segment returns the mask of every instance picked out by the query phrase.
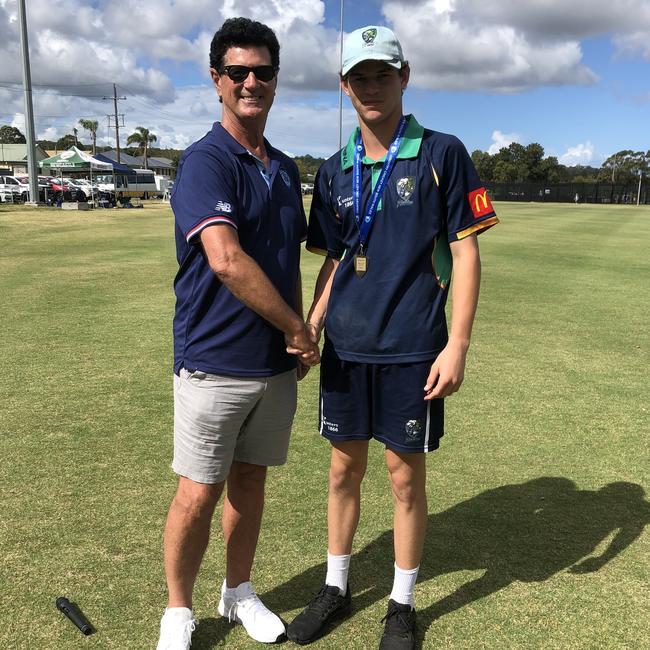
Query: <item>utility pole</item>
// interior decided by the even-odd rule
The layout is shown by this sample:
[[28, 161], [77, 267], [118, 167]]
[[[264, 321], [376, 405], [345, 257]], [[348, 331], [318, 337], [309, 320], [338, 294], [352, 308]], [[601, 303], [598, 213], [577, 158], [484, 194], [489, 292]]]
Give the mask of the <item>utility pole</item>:
[[37, 168], [35, 156], [35, 137], [32, 95], [31, 78], [25, 4], [25, 0], [19, 0], [19, 17], [21, 29], [21, 47], [22, 59], [25, 108], [25, 123], [27, 147], [28, 178], [29, 180], [29, 203], [37, 206], [39, 201]]
[[[124, 114], [118, 114], [118, 100], [125, 100], [126, 96], [119, 97], [117, 94], [116, 84], [113, 83], [113, 97], [103, 97], [104, 100], [112, 99], [114, 104], [114, 126], [116, 134], [116, 142], [117, 162], [120, 163], [120, 154], [119, 131], [120, 126], [124, 126]], [[111, 127], [110, 120], [112, 115], [107, 115], [109, 127]], [[120, 119], [121, 118], [122, 122], [120, 125]]]

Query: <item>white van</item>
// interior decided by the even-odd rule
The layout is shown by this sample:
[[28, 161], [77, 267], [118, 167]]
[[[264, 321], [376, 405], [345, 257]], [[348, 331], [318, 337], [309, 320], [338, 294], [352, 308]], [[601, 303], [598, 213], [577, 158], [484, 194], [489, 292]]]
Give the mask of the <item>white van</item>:
[[[121, 197], [130, 197], [147, 198], [151, 195], [156, 195], [158, 190], [154, 174], [151, 170], [139, 169], [133, 169], [129, 174], [120, 174], [116, 173], [114, 178], [112, 174], [98, 174], [94, 178], [101, 192], [116, 193], [116, 198]], [[115, 186], [112, 179], [115, 178]]]

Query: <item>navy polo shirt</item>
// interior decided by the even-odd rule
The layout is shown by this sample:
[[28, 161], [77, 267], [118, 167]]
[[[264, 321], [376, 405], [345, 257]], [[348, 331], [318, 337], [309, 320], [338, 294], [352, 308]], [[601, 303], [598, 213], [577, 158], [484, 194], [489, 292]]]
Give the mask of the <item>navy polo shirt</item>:
[[236, 229], [242, 249], [256, 261], [287, 303], [295, 309], [301, 244], [306, 234], [306, 221], [303, 209], [299, 175], [296, 165], [289, 157], [265, 143], [270, 162], [270, 178], [268, 183], [260, 172], [257, 159], [229, 134], [219, 123], [215, 123], [211, 131], [185, 151], [180, 161], [171, 199], [175, 220], [176, 251], [179, 269], [174, 282], [176, 301], [174, 324], [174, 373], [183, 368], [230, 376], [269, 376], [296, 368], [295, 356], [286, 353], [283, 333], [238, 300], [212, 271], [200, 241], [200, 234], [204, 228], [219, 224]]
[[[393, 169], [386, 185], [367, 244], [367, 272], [362, 278], [355, 274], [353, 258], [359, 247], [359, 233], [354, 214], [352, 188], [354, 150], [357, 131], [353, 132], [346, 147], [322, 165], [317, 175], [310, 215], [307, 249], [341, 260], [334, 278], [327, 310], [325, 354], [334, 354], [345, 360], [368, 363], [408, 363], [432, 360], [448, 342], [445, 309], [451, 271], [451, 257], [449, 243], [482, 231], [499, 222], [466, 149], [456, 137], [425, 129], [410, 115], [409, 122]], [[384, 163], [363, 157], [362, 211], [366, 206]]]

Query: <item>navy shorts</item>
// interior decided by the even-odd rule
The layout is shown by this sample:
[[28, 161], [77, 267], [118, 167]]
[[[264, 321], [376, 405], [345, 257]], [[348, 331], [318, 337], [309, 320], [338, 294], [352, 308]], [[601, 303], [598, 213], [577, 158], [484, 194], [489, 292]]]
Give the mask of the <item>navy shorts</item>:
[[376, 439], [392, 450], [399, 452], [429, 452], [437, 449], [444, 432], [444, 399], [424, 400], [424, 387], [433, 361], [404, 364], [370, 364], [345, 361], [329, 355], [322, 358], [321, 367], [319, 422], [319, 431], [321, 435], [333, 442]]

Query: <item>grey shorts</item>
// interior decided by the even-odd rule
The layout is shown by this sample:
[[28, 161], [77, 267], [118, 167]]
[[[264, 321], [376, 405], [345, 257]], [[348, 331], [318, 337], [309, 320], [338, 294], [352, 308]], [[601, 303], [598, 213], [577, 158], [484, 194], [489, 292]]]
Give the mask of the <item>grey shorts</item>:
[[296, 408], [297, 386], [295, 370], [269, 377], [252, 378], [219, 376], [198, 371], [190, 372], [182, 368], [179, 375], [174, 375], [174, 454], [172, 469], [178, 474], [200, 483], [214, 484], [224, 481], [227, 477], [233, 460], [264, 466], [282, 465], [286, 462], [290, 433]]

